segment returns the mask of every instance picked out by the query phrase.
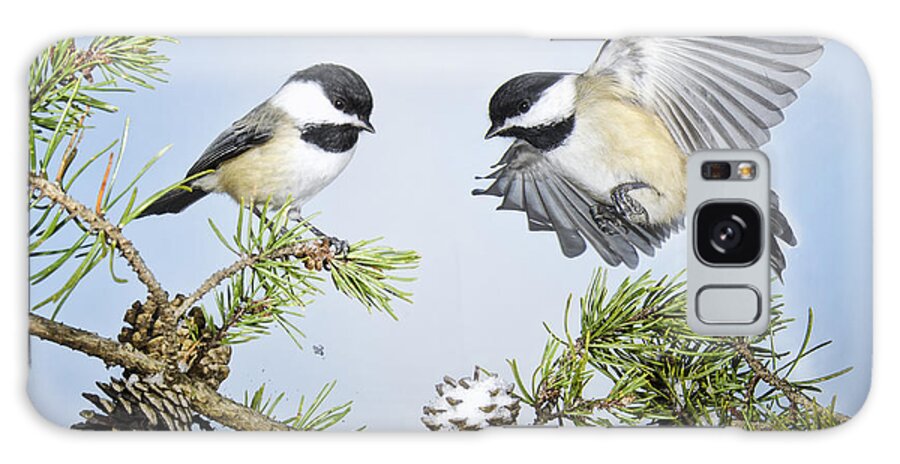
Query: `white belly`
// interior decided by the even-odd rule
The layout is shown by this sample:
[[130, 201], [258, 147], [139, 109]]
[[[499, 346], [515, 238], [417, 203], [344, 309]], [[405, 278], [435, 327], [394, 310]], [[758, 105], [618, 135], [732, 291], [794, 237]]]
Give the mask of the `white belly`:
[[203, 179], [199, 186], [207, 190], [207, 185], [215, 191], [226, 192], [237, 201], [265, 202], [268, 198], [272, 207], [279, 207], [289, 201], [298, 208], [307, 202], [335, 179], [345, 168], [352, 158], [356, 147], [341, 153], [329, 153], [296, 137], [291, 137], [279, 143], [270, 143], [258, 148], [254, 148], [239, 156], [222, 164], [213, 175]]
[[600, 147], [593, 147], [589, 149], [573, 149], [570, 143], [546, 154], [547, 158], [565, 178], [580, 188], [593, 199], [597, 201], [608, 201], [610, 190], [616, 186], [632, 179], [625, 179], [622, 172], [618, 171], [607, 162], [609, 155], [600, 151]]

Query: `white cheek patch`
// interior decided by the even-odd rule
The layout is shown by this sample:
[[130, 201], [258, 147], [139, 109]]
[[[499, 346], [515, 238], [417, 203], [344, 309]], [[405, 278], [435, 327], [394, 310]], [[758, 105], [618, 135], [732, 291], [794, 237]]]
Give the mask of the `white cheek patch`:
[[319, 84], [312, 82], [291, 82], [281, 88], [270, 100], [271, 104], [283, 110], [294, 119], [297, 125], [329, 123], [330, 124], [351, 124], [357, 122], [357, 117], [342, 112], [334, 108], [332, 104]]
[[573, 114], [575, 110], [575, 100], [576, 96], [575, 75], [570, 75], [564, 77], [548, 88], [544, 92], [532, 105], [529, 111], [506, 120], [504, 126], [508, 128], [513, 126], [528, 128], [552, 124], [564, 120]]

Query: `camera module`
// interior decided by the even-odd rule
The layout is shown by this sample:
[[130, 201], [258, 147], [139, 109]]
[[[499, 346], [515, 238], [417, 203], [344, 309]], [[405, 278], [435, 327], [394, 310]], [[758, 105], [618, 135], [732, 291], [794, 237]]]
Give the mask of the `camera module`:
[[695, 252], [700, 259], [710, 265], [746, 266], [755, 262], [760, 255], [763, 243], [761, 217], [759, 211], [754, 205], [744, 202], [711, 202], [698, 207], [695, 219]]

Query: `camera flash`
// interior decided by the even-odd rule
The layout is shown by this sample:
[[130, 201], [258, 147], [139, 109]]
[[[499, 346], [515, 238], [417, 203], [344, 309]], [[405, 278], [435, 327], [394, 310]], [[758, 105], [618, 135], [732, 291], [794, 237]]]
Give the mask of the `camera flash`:
[[742, 180], [753, 180], [756, 176], [756, 164], [752, 162], [742, 162], [737, 165], [737, 171], [738, 177]]

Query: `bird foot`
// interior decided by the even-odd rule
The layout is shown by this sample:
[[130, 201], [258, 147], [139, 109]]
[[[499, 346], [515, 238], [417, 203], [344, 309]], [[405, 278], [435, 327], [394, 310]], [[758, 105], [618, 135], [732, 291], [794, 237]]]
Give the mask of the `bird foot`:
[[332, 260], [335, 258], [346, 258], [350, 250], [350, 246], [348, 242], [339, 238], [322, 234], [316, 234], [323, 243], [328, 245], [328, 246], [332, 251], [332, 256], [322, 260], [322, 269], [329, 272], [332, 270]]
[[[345, 258], [350, 250], [349, 242], [336, 237], [328, 235], [304, 219], [300, 214], [299, 210], [292, 210], [288, 213], [290, 218], [298, 222], [306, 223], [306, 225], [313, 234], [319, 238], [328, 242], [329, 246], [333, 248], [335, 257]], [[329, 267], [325, 270], [330, 270], [330, 265]]]
[[656, 192], [655, 188], [643, 182], [630, 182], [616, 185], [610, 192], [611, 203], [599, 202], [591, 206], [590, 212], [595, 222], [603, 233], [609, 235], [619, 235], [627, 223], [636, 224], [647, 224], [649, 220], [649, 213], [643, 205], [629, 195], [632, 190], [648, 188]]
[[610, 197], [613, 205], [617, 213], [624, 219], [633, 224], [647, 224], [650, 220], [648, 211], [642, 204], [629, 195], [631, 191], [639, 189], [650, 189], [658, 194], [655, 188], [643, 182], [630, 182], [616, 185], [610, 192]]
[[348, 241], [340, 239], [333, 236], [329, 236], [325, 238], [328, 240], [330, 246], [334, 249], [334, 253], [336, 257], [345, 258], [350, 250], [350, 245]]
[[590, 213], [596, 224], [604, 234], [612, 236], [620, 234], [619, 229], [624, 226], [623, 218], [614, 205], [603, 203], [597, 203], [590, 206]]

